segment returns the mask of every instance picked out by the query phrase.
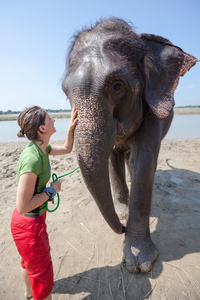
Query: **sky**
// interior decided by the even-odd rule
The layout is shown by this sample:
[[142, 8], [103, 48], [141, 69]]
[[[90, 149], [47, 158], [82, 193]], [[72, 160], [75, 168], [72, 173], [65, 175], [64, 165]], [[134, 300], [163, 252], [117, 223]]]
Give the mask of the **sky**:
[[[137, 34], [144, 33], [150, 33], [163, 36], [182, 49], [200, 59], [200, 0], [194, 0], [136, 0], [70, 0], [0, 0], [0, 111], [13, 110], [22, 111], [26, 106], [38, 105], [46, 109], [70, 109], [70, 104], [61, 87], [65, 66], [66, 57], [72, 36], [83, 28], [94, 24], [101, 19], [108, 18], [114, 16], [132, 23]], [[200, 105], [200, 61], [193, 68], [182, 77], [175, 93], [176, 106]]]

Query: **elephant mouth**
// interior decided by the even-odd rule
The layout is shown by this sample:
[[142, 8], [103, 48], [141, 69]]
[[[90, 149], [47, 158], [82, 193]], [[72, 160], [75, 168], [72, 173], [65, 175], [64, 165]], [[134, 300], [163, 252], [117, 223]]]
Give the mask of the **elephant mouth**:
[[115, 145], [119, 147], [119, 146], [123, 148], [128, 141], [133, 135], [137, 130], [141, 124], [141, 121], [135, 124], [132, 124], [132, 126], [130, 126], [124, 122], [121, 122], [119, 118], [114, 118], [114, 122], [116, 127], [116, 134]]
[[115, 127], [116, 129], [116, 134], [115, 141], [114, 145], [117, 146], [118, 146], [124, 142], [126, 138], [126, 132], [124, 127], [118, 116], [114, 116], [113, 118]]

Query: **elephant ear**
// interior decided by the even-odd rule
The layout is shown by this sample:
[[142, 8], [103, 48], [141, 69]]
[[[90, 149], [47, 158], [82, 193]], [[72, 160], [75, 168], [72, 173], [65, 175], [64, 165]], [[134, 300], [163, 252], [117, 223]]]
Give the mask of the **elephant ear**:
[[170, 41], [159, 36], [146, 34], [142, 34], [139, 36], [145, 44], [146, 48], [146, 54], [144, 58], [145, 87], [145, 98], [148, 104], [156, 116], [160, 119], [166, 118], [169, 114], [175, 104], [174, 99], [174, 93], [179, 81], [180, 76], [183, 76], [191, 67], [195, 65], [198, 60], [193, 56], [184, 52], [181, 48], [173, 45]]

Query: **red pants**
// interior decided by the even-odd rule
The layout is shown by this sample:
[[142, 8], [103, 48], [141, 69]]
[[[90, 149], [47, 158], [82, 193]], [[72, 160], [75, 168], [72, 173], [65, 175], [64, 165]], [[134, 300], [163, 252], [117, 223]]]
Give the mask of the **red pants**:
[[53, 287], [53, 269], [51, 257], [50, 252], [50, 248], [49, 244], [48, 235], [46, 231], [46, 225], [45, 221], [46, 217], [46, 212], [42, 216], [36, 217], [30, 217], [24, 216], [18, 213], [17, 209], [15, 209], [12, 216], [11, 225], [11, 229], [12, 235], [17, 247], [18, 251], [22, 258], [21, 263], [22, 268], [26, 269], [29, 276], [32, 290], [32, 295], [35, 300], [43, 300], [50, 294]]

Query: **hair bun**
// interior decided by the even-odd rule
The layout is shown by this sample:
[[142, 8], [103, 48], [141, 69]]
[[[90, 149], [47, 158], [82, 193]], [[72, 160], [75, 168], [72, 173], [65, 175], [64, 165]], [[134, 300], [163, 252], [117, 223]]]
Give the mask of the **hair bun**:
[[25, 132], [23, 132], [25, 131], [21, 129], [18, 133], [17, 136], [20, 137], [24, 137]]

